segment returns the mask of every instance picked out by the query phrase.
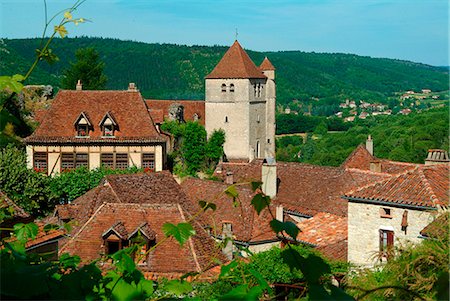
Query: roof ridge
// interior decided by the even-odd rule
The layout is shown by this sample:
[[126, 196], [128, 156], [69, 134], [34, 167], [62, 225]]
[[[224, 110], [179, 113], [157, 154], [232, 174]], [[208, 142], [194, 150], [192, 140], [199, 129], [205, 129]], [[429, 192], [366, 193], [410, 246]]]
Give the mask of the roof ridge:
[[[363, 186], [356, 189], [351, 190], [343, 195], [346, 196], [347, 196], [354, 193], [359, 192], [365, 189], [373, 186], [373, 187], [383, 182], [387, 182], [389, 181], [398, 179], [399, 177], [411, 172], [412, 172], [418, 168], [416, 166], [416, 168], [412, 170], [408, 170], [398, 174], [391, 176], [388, 178], [375, 181]], [[385, 173], [387, 174], [385, 175], [391, 175], [389, 174]]]
[[70, 240], [65, 244], [62, 246], [58, 252], [58, 254], [62, 254], [62, 252], [69, 243], [74, 241], [87, 226], [98, 213], [107, 203], [102, 203], [99, 207], [83, 225], [74, 236], [72, 236]]
[[[196, 254], [194, 244], [192, 240], [192, 239], [191, 235], [188, 239], [191, 250], [194, 259], [195, 265], [196, 263], [197, 272], [201, 272], [201, 267]], [[186, 222], [186, 218], [185, 217], [182, 209], [180, 204], [177, 204], [177, 207], [179, 211], [183, 221]]]
[[425, 175], [422, 168], [417, 168], [419, 175], [419, 176], [424, 184], [425, 188], [430, 195], [431, 196], [431, 200], [434, 206], [436, 206], [439, 202], [439, 200], [436, 195], [433, 189], [430, 184], [428, 179]]

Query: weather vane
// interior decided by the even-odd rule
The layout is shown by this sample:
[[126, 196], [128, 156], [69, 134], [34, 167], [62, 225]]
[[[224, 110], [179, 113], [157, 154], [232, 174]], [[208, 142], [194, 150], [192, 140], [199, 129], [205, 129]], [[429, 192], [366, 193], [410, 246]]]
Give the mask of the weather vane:
[[239, 39], [238, 38], [238, 30], [236, 27], [235, 32], [235, 40]]

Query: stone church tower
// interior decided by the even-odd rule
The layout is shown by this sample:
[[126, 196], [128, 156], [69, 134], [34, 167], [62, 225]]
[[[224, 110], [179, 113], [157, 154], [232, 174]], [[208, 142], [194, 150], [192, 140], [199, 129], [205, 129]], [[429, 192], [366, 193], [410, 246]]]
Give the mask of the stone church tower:
[[228, 160], [246, 160], [250, 161], [256, 158], [275, 157], [275, 103], [276, 99], [275, 82], [275, 68], [266, 57], [260, 67], [256, 67], [239, 43], [235, 41], [211, 73], [206, 76], [205, 85], [206, 90], [205, 101], [205, 127], [209, 136], [215, 129], [224, 129], [226, 136], [224, 151]]

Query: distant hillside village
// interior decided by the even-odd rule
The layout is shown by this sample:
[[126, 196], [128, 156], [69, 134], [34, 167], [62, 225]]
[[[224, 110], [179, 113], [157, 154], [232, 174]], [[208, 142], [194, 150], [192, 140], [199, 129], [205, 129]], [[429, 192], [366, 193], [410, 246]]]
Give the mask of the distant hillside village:
[[[404, 115], [408, 115], [412, 112], [419, 112], [433, 108], [437, 108], [444, 107], [447, 102], [448, 104], [448, 94], [446, 91], [440, 92], [434, 92], [429, 89], [423, 89], [419, 92], [417, 92], [410, 90], [403, 92], [398, 92], [388, 104], [384, 103], [369, 102], [362, 100], [353, 100], [347, 99], [343, 102], [339, 104], [339, 111], [333, 115], [339, 118], [343, 118], [344, 122], [352, 122], [356, 119], [365, 119], [370, 116], [389, 115], [397, 114]], [[296, 110], [290, 109], [300, 102], [294, 100], [292, 104], [280, 111], [280, 113], [289, 114], [297, 114], [301, 113], [302, 106], [300, 105]], [[303, 112], [306, 115], [311, 115], [310, 110]]]
[[[238, 247], [245, 247], [255, 254], [275, 247], [283, 247], [287, 242], [285, 236], [275, 233], [270, 224], [272, 217], [266, 210], [258, 215], [251, 204], [256, 192], [242, 182], [261, 182], [261, 191], [271, 198], [270, 208], [279, 222], [293, 222], [301, 231], [291, 243], [312, 247], [329, 259], [352, 263], [358, 267], [371, 267], [385, 263], [391, 256], [390, 250], [407, 242], [415, 243], [434, 238], [433, 225], [439, 222], [438, 216], [449, 207], [449, 158], [446, 150], [430, 149], [422, 164], [393, 161], [376, 157], [377, 143], [369, 135], [365, 144], [359, 145], [340, 167], [319, 166], [301, 163], [275, 161], [276, 69], [267, 56], [257, 67], [237, 40], [205, 79], [205, 101], [144, 99], [135, 83], [130, 83], [127, 90], [85, 91], [81, 82], [72, 90], [60, 90], [48, 108], [43, 105], [36, 116], [39, 122], [37, 129], [25, 139], [28, 168], [53, 176], [81, 167], [92, 169], [103, 167], [122, 170], [132, 167], [142, 168], [143, 173], [108, 175], [98, 185], [70, 203], [58, 205], [53, 214], [44, 221], [60, 224], [71, 222], [74, 226], [66, 232], [59, 230], [44, 233], [26, 246], [33, 252], [57, 250], [59, 255], [66, 252], [80, 256], [84, 264], [132, 245], [137, 236], [145, 241], [139, 252], [147, 255], [135, 262], [149, 280], [164, 277], [173, 279], [189, 272], [221, 273], [215, 269], [219, 262], [227, 262], [237, 256], [248, 256]], [[175, 146], [173, 135], [162, 130], [162, 124], [169, 120], [180, 122], [197, 122], [205, 127], [208, 137], [216, 130], [222, 129], [225, 133], [224, 155], [213, 171], [213, 180], [196, 177], [177, 178], [169, 171], [168, 157]], [[194, 234], [183, 247], [172, 240], [149, 253], [147, 251], [164, 239], [163, 223], [181, 223], [190, 220], [198, 209], [198, 200], [215, 203], [217, 210], [193, 221]], [[363, 119], [370, 115], [392, 114], [386, 105], [348, 99], [336, 115], [349, 121], [357, 117]], [[431, 90], [423, 90], [421, 94], [409, 91], [400, 95], [403, 104], [402, 115], [414, 109], [421, 95], [433, 95]], [[231, 184], [240, 200], [237, 206], [225, 192]], [[11, 220], [21, 221], [31, 218], [18, 208]], [[15, 206], [8, 196], [2, 194], [2, 202]]]

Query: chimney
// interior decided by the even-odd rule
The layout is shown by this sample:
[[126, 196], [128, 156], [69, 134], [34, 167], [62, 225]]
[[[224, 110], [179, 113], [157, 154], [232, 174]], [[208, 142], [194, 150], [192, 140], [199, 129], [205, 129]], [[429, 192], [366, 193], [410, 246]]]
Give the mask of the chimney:
[[381, 161], [375, 160], [377, 161], [371, 161], [370, 164], [370, 171], [375, 172], [382, 172], [382, 168]]
[[234, 184], [234, 180], [233, 173], [229, 171], [226, 173], [225, 184], [231, 185]]
[[128, 90], [129, 91], [133, 92], [137, 92], [138, 91], [137, 87], [135, 83], [129, 83]]
[[369, 135], [366, 141], [366, 149], [372, 156], [374, 155], [373, 148], [373, 141], [371, 135]]
[[224, 242], [224, 245], [222, 251], [225, 256], [230, 260], [234, 259], [233, 258], [233, 245], [232, 238], [233, 234], [232, 229], [232, 225], [230, 222], [226, 222], [224, 221], [222, 225], [222, 242]]
[[82, 85], [81, 80], [78, 80], [76, 86], [76, 91], [81, 91], [82, 89]]
[[273, 198], [276, 196], [277, 192], [277, 174], [276, 163], [274, 158], [266, 158], [262, 166], [262, 176], [261, 180], [262, 184], [262, 192], [271, 198]]
[[284, 222], [284, 210], [282, 205], [277, 205], [276, 208], [276, 219], [279, 221]]
[[444, 150], [440, 149], [430, 149], [428, 152], [427, 158], [425, 160], [425, 165], [445, 164], [447, 164], [450, 162], [448, 154], [448, 152]]

